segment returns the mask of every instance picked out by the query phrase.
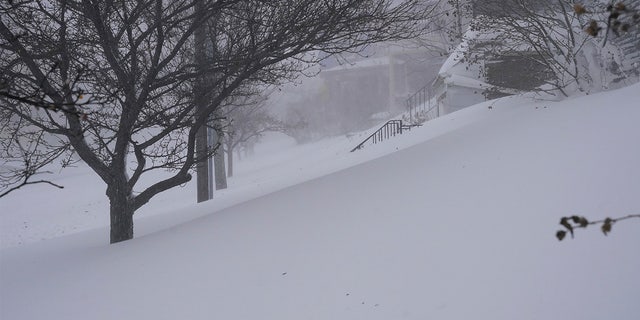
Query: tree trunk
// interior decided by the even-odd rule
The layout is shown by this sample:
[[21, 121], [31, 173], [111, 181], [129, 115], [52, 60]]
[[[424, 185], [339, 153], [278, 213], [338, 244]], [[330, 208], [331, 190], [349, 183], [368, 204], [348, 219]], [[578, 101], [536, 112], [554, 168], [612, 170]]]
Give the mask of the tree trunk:
[[455, 1], [456, 9], [456, 31], [458, 39], [458, 41], [462, 41], [465, 32], [462, 27], [462, 13], [460, 4], [460, 0], [456, 0], [458, 1]]
[[208, 152], [208, 148], [207, 133], [206, 134], [207, 128], [203, 127], [197, 132], [196, 143], [196, 157], [198, 161], [196, 165], [196, 176], [197, 198], [197, 203], [201, 202], [206, 201], [210, 199], [209, 194], [209, 180], [210, 176], [209, 172], [208, 163], [206, 156]]
[[224, 153], [221, 147], [214, 156], [215, 183], [216, 190], [225, 189], [227, 188], [226, 172], [225, 167], [225, 162]]
[[[224, 140], [222, 135], [215, 129], [215, 143], [218, 147], [214, 155], [214, 164], [215, 182], [215, 186], [216, 190], [225, 189], [227, 188], [225, 161], [223, 147]], [[215, 127], [220, 127], [219, 125]]]
[[227, 152], [227, 177], [232, 177], [233, 175], [233, 150], [230, 143], [228, 143]]
[[126, 195], [121, 194], [119, 195], [109, 194], [110, 204], [110, 242], [111, 244], [132, 239], [133, 237], [133, 218], [134, 210], [133, 205]]

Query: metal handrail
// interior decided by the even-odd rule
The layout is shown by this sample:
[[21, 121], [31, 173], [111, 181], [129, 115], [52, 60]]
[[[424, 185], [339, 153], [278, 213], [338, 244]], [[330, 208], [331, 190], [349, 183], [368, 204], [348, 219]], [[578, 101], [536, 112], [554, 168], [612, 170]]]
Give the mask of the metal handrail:
[[[398, 134], [402, 134], [404, 130], [408, 130], [415, 126], [420, 126], [414, 123], [414, 117], [418, 117], [422, 112], [424, 121], [431, 120], [440, 116], [440, 111], [437, 103], [432, 103], [433, 97], [433, 85], [434, 79], [431, 83], [423, 87], [413, 94], [406, 100], [407, 108], [409, 112], [409, 125], [405, 125], [402, 120], [390, 120], [350, 151], [353, 152], [362, 148], [369, 141], [375, 144]], [[437, 113], [433, 116], [434, 109]]]
[[360, 149], [364, 147], [365, 143], [371, 140], [373, 144], [375, 144], [384, 140], [403, 133], [403, 130], [408, 130], [413, 126], [409, 125], [404, 125], [402, 120], [398, 120], [394, 119], [387, 122], [381, 127], [376, 131], [369, 136], [354, 148], [350, 151], [353, 152]]
[[426, 120], [430, 120], [436, 118], [440, 116], [439, 112], [438, 103], [432, 103], [434, 94], [433, 89], [433, 84], [434, 80], [427, 85], [421, 88], [412, 95], [406, 100], [407, 108], [409, 112], [409, 121], [412, 125], [414, 122], [414, 117], [418, 116], [421, 111], [424, 115], [429, 115], [434, 110], [436, 110], [436, 114], [433, 118], [429, 116]]

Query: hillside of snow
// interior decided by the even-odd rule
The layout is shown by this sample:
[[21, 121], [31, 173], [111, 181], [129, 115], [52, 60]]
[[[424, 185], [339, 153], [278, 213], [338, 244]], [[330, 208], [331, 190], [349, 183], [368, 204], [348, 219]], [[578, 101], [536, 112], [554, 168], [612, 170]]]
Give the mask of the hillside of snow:
[[[287, 148], [284, 154], [273, 153], [247, 162], [229, 189], [210, 202], [193, 206], [194, 197], [189, 185], [155, 200], [136, 218], [136, 239], [109, 246], [104, 187], [81, 168], [60, 178], [67, 182], [65, 192], [82, 192], [76, 198], [45, 187], [0, 198], [3, 248], [0, 252], [0, 319], [332, 319], [442, 319], [446, 320], [579, 319], [640, 319], [640, 218], [616, 224], [606, 238], [597, 228], [577, 231], [575, 238], [558, 242], [554, 236], [561, 216], [579, 214], [591, 219], [640, 213], [640, 125], [640, 84], [619, 90], [555, 102], [513, 97], [480, 104], [431, 121], [405, 135], [353, 153], [348, 152], [362, 136], [336, 138], [313, 145]], [[32, 230], [38, 218], [60, 224], [59, 230], [43, 224]], [[77, 230], [69, 229], [73, 221], [86, 221]], [[32, 219], [20, 231], [20, 219]]]

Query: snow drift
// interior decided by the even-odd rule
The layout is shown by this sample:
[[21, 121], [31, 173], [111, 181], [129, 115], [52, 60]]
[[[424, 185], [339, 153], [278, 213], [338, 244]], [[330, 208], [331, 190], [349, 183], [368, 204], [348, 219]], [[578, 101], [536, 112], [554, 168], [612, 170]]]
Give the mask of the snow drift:
[[[477, 105], [435, 120], [407, 134], [349, 155], [347, 147], [325, 171], [335, 172], [124, 243], [108, 246], [97, 230], [0, 250], [0, 319], [442, 319], [638, 319], [640, 315], [640, 249], [640, 220], [613, 225], [613, 232], [605, 238], [596, 228], [577, 231], [575, 239], [558, 242], [554, 237], [559, 217], [576, 213], [592, 219], [640, 212], [640, 131], [639, 84], [622, 90], [556, 102], [529, 102], [520, 98], [509, 98]], [[207, 204], [186, 209], [206, 213]]]

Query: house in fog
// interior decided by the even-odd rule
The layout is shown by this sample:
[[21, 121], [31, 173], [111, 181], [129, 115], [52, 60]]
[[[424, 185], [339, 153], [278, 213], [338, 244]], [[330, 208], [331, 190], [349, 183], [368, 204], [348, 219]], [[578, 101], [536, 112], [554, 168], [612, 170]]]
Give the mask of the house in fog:
[[396, 59], [392, 56], [384, 56], [371, 58], [333, 67], [322, 71], [320, 75], [329, 94], [326, 101], [325, 110], [330, 113], [341, 114], [347, 118], [358, 117], [366, 119], [373, 115], [390, 111], [395, 97], [404, 85], [404, 61]]
[[424, 52], [407, 50], [402, 48], [387, 48], [386, 53], [322, 70], [320, 74], [324, 84], [324, 92], [322, 107], [325, 114], [332, 115], [340, 121], [347, 121], [360, 127], [365, 128], [404, 111], [406, 107], [405, 101], [413, 92], [433, 81], [444, 58], [440, 57], [429, 58]]
[[[508, 29], [497, 31], [491, 28], [474, 28], [473, 23], [463, 37], [460, 44], [443, 65], [434, 84], [435, 100], [439, 107], [440, 114], [449, 113], [480, 102], [518, 93], [546, 89], [553, 89], [564, 80], [562, 76], [556, 76], [552, 70], [553, 64], [545, 65], [548, 56], [555, 55], [562, 56], [561, 51], [552, 49], [548, 52], [537, 52], [524, 39], [511, 39]], [[596, 89], [614, 88], [637, 81], [640, 76], [640, 35], [636, 32], [630, 32], [617, 37], [612, 36], [600, 56], [595, 55], [598, 50], [592, 48], [603, 44], [589, 43], [581, 46], [575, 57], [578, 71], [574, 73], [580, 75]], [[511, 28], [525, 30], [536, 27], [526, 17], [534, 12], [546, 15], [554, 9], [549, 2], [530, 0], [524, 0], [509, 8], [505, 2], [497, 0], [473, 1], [470, 14], [477, 27], [482, 25], [489, 19], [499, 19], [508, 17]], [[637, 6], [638, 1], [633, 1], [628, 4]]]
[[[454, 51], [440, 68], [434, 86], [434, 99], [438, 106], [440, 114], [447, 114], [471, 105], [501, 97], [534, 90], [545, 84], [553, 76], [548, 68], [535, 59], [535, 53], [525, 46], [518, 46], [510, 45], [510, 51], [494, 50], [504, 45], [494, 40], [490, 36], [482, 35], [475, 31], [468, 31], [465, 35], [462, 42]], [[492, 52], [501, 52], [493, 55]]]

